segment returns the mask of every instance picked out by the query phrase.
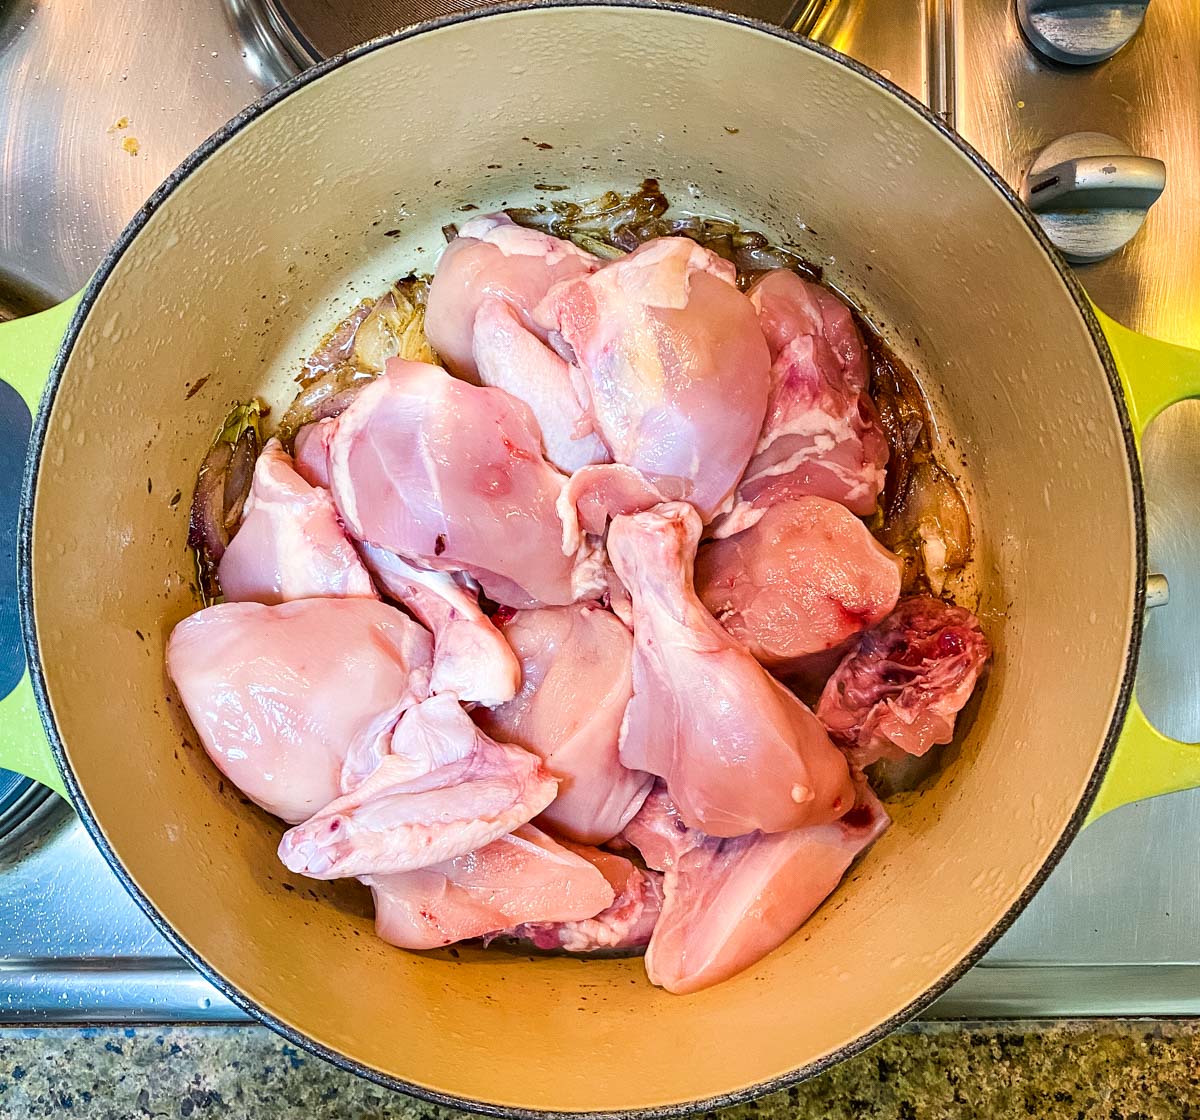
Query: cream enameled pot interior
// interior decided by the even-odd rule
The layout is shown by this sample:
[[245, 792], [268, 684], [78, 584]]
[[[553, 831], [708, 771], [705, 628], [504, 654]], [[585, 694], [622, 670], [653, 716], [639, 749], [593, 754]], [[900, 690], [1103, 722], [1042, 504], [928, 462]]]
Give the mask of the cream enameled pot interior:
[[[1103, 746], [1123, 674], [1133, 612], [1136, 549], [1131, 474], [1104, 368], [1072, 295], [1017, 211], [965, 154], [890, 92], [831, 58], [763, 31], [695, 13], [595, 7], [534, 9], [449, 25], [370, 51], [306, 84], [240, 129], [183, 178], [120, 257], [91, 308], [62, 376], [40, 462], [32, 550], [36, 629], [53, 716], [84, 799], [120, 864], [177, 935], [217, 974], [289, 1029], [388, 1078], [489, 1105], [562, 1110], [626, 1109], [711, 1098], [763, 1083], [835, 1054], [922, 997], [992, 930], [1041, 869], [1081, 798]], [[206, 761], [163, 676], [163, 644], [173, 625], [197, 607], [185, 545], [188, 500], [201, 456], [231, 402], [265, 392], [278, 403], [305, 347], [378, 280], [430, 264], [439, 226], [460, 208], [528, 197], [533, 184], [567, 185], [576, 197], [602, 186], [632, 186], [647, 173], [699, 210], [731, 213], [795, 244], [871, 312], [942, 399], [979, 499], [984, 621], [998, 650], [988, 686], [955, 760], [928, 792], [896, 808], [894, 826], [812, 923], [752, 972], [694, 997], [676, 998], [648, 986], [640, 962], [521, 958], [497, 952], [406, 954], [374, 939], [366, 890], [289, 877], [273, 854], [282, 826], [242, 801]]]

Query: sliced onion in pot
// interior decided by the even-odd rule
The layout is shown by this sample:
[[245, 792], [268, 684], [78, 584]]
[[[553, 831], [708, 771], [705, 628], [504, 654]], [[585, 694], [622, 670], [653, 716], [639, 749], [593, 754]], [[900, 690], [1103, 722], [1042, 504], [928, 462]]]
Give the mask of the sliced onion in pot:
[[393, 285], [392, 289], [377, 301], [358, 327], [353, 340], [352, 361], [362, 370], [381, 373], [388, 358], [398, 356], [409, 360], [436, 363], [437, 356], [424, 334], [424, 318], [429, 282], [415, 277], [410, 277]]
[[189, 515], [188, 545], [194, 553], [199, 590], [204, 603], [209, 604], [221, 595], [216, 569], [237, 528], [252, 483], [254, 466], [260, 449], [260, 421], [268, 408], [257, 399], [234, 407], [227, 417], [220, 432], [207, 453], [198, 474]]

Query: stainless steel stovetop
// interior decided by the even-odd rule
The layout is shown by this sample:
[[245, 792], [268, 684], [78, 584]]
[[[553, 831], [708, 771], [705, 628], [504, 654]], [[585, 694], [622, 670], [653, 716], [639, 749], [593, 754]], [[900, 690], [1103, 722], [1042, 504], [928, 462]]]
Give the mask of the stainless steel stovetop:
[[[189, 149], [257, 96], [319, 56], [410, 20], [460, 7], [458, 0], [0, 0], [0, 320], [47, 306], [79, 289], [132, 213]], [[1200, 348], [1200, 5], [1194, 0], [1154, 0], [1132, 42], [1109, 60], [1081, 68], [1048, 61], [1022, 36], [1013, 0], [722, 0], [722, 6], [794, 27], [866, 62], [943, 114], [1017, 187], [1041, 149], [1064, 134], [1101, 131], [1127, 145], [1132, 157], [1157, 157], [1166, 164], [1166, 188], [1134, 240], [1112, 257], [1080, 269], [1084, 283], [1099, 305], [1131, 328]], [[931, 1017], [1200, 1014], [1200, 790], [1119, 809], [1084, 831], [1028, 910], [981, 963], [926, 1013]], [[0, 777], [0, 1022], [229, 1020], [243, 1015], [182, 962], [119, 886], [68, 807], [48, 792]], [[1151, 527], [1151, 564], [1170, 579], [1171, 602], [1150, 617], [1138, 689], [1144, 709], [1162, 730], [1190, 742], [1200, 738], [1200, 494], [1200, 401], [1175, 406], [1156, 423], [1144, 445]], [[1141, 14], [1136, 0], [1028, 0], [1029, 26], [1093, 45]], [[13, 587], [8, 576], [0, 580], [0, 692], [11, 687], [20, 645], [12, 640]], [[11, 567], [13, 455], [0, 456], [0, 563]], [[11, 448], [22, 427], [0, 409], [0, 451]], [[1132, 193], [1149, 167], [1134, 159], [1128, 168]]]

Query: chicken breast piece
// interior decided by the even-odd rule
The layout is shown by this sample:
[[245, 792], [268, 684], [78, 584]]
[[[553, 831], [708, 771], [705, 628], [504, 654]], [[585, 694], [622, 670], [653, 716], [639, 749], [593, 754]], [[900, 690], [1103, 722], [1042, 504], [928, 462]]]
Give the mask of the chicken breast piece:
[[482, 302], [475, 319], [473, 353], [480, 384], [503, 389], [528, 405], [539, 426], [545, 456], [554, 466], [568, 474], [585, 465], [609, 462], [608, 452], [601, 440], [593, 433], [574, 389], [568, 364], [525, 325], [520, 315], [505, 301], [489, 297]]
[[492, 934], [526, 923], [568, 923], [588, 920], [614, 904], [614, 890], [600, 870], [532, 825], [523, 825], [479, 849], [440, 864], [402, 874], [365, 876], [363, 880], [372, 890], [376, 912], [376, 933], [385, 941], [404, 948], [426, 950]]
[[477, 313], [485, 301], [498, 300], [512, 308], [526, 325], [535, 326], [528, 315], [554, 283], [588, 274], [603, 262], [565, 240], [517, 225], [502, 212], [473, 219], [463, 225], [441, 256], [429, 292], [425, 315], [425, 334], [445, 364], [457, 376], [475, 383], [479, 379], [474, 354], [474, 334]]
[[468, 572], [493, 600], [514, 607], [563, 604], [599, 595], [604, 589], [602, 557], [586, 542], [564, 555], [564, 529], [556, 507], [566, 479], [542, 458], [540, 435], [527, 406], [501, 390], [470, 385], [433, 366], [391, 358], [385, 374], [368, 385], [338, 419], [329, 450], [334, 499], [346, 527], [355, 537], [430, 568]]
[[817, 716], [856, 766], [863, 768], [879, 760], [924, 755], [933, 745], [951, 742], [958, 714], [969, 699], [990, 656], [992, 648], [971, 611], [925, 596], [902, 599], [895, 611], [875, 627], [864, 633], [827, 682], [817, 705]]
[[329, 445], [337, 418], [326, 418], [305, 425], [296, 433], [294, 444], [294, 466], [297, 473], [312, 486], [318, 486], [328, 490], [331, 486], [328, 457]]
[[853, 804], [853, 787], [846, 762], [809, 709], [773, 679], [744, 647], [732, 639], [696, 597], [691, 575], [702, 524], [692, 506], [670, 502], [654, 510], [613, 520], [608, 539], [609, 556], [632, 601], [634, 639], [633, 690], [621, 734], [620, 755], [624, 765], [663, 777], [684, 822], [711, 835], [733, 837], [757, 830], [777, 832], [836, 820]]
[[785, 270], [770, 271], [748, 292], [771, 352], [770, 392], [765, 419], [751, 459], [738, 486], [738, 505], [728, 522], [715, 527], [719, 536], [746, 529], [769, 505], [786, 498], [812, 495], [837, 501], [862, 517], [872, 514], [884, 482], [889, 449], [873, 403], [867, 394], [868, 370], [862, 341], [849, 309], [829, 290]]
[[251, 489], [244, 507], [241, 525], [220, 560], [218, 576], [224, 598], [230, 602], [252, 601], [270, 605], [306, 598], [375, 597], [375, 591], [368, 574], [339, 521], [329, 492], [310, 485], [294, 468], [293, 462], [276, 438], [267, 442], [255, 465]]
[[726, 839], [677, 832], [678, 819], [663, 792], [653, 793], [624, 835], [641, 848], [646, 862], [665, 861], [662, 910], [647, 949], [645, 962], [649, 980], [675, 994], [686, 994], [717, 984], [753, 966], [796, 932], [838, 885], [851, 863], [884, 832], [891, 821], [864, 781], [859, 781], [855, 806], [835, 822], [774, 834], [755, 833]]
[[557, 797], [538, 820], [560, 834], [583, 843], [598, 844], [617, 834], [636, 811], [654, 779], [649, 774], [628, 769], [621, 763], [617, 747], [621, 724], [631, 693], [632, 638], [624, 625], [612, 614], [594, 605], [576, 605], [517, 612], [501, 624], [502, 634], [521, 661], [521, 687], [514, 700], [493, 709], [473, 712], [476, 722], [493, 738], [519, 745], [537, 754], [560, 783]]
[[629, 254], [591, 273], [557, 283], [532, 315], [571, 362], [577, 394], [615, 462], [638, 469], [666, 498], [690, 500], [706, 521], [726, 507], [750, 459], [764, 419], [771, 357], [751, 303], [735, 286], [735, 267], [687, 238], [666, 237], [648, 241]]
[[431, 697], [405, 713], [392, 736], [392, 751], [366, 780], [283, 835], [278, 856], [291, 871], [319, 879], [388, 874], [415, 870], [462, 856], [491, 842], [541, 813], [555, 796], [557, 782], [544, 770], [538, 757], [519, 747], [495, 742], [478, 729], [451, 694]]
[[167, 668], [204, 747], [218, 768], [250, 799], [291, 824], [305, 820], [370, 774], [388, 750], [392, 732], [401, 713], [428, 696], [433, 645], [427, 632], [401, 612], [375, 599], [305, 599], [277, 606], [228, 602], [201, 610], [176, 626], [167, 645]]
[[763, 664], [783, 673], [800, 669], [805, 658], [837, 647], [862, 630], [881, 621], [895, 606], [901, 590], [902, 562], [882, 546], [846, 507], [824, 498], [808, 497], [774, 503], [753, 526], [734, 536], [704, 544], [698, 551], [695, 576], [698, 597], [728, 631]]
[[468, 589], [455, 574], [418, 567], [383, 549], [363, 543], [360, 550], [372, 574], [388, 596], [408, 609], [434, 635], [434, 658], [430, 688], [433, 693], [453, 692], [462, 702], [493, 706], [512, 700], [521, 684], [521, 667], [512, 648], [480, 608], [476, 591]]

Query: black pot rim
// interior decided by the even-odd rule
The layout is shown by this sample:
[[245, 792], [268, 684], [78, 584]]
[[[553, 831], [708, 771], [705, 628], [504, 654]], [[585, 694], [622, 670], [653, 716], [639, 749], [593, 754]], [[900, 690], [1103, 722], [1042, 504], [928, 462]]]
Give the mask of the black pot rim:
[[[986, 953], [1018, 916], [1049, 875], [1083, 825], [1115, 749], [1131, 699], [1139, 650], [1147, 568], [1144, 496], [1134, 434], [1114, 360], [1093, 309], [1077, 278], [1010, 187], [976, 150], [919, 101], [869, 68], [829, 47], [757, 20], [673, 0], [535, 0], [497, 4], [417, 24], [358, 46], [323, 61], [272, 90], [217, 130], [188, 156], [135, 214], [85, 289], [54, 362], [31, 435], [21, 500], [18, 590], [25, 647], [33, 689], [52, 752], [82, 823], [119, 879], [158, 929], [188, 962], [234, 1004], [293, 1043], [335, 1065], [384, 1086], [430, 1102], [489, 1115], [534, 1120], [551, 1117], [626, 1120], [669, 1118], [738, 1104], [805, 1080], [867, 1049], [935, 1001]], [[532, 9], [596, 8], [663, 10], [738, 25], [778, 38], [835, 62], [888, 92], [922, 117], [967, 158], [1013, 208], [1042, 247], [1077, 306], [1106, 372], [1122, 432], [1130, 471], [1136, 533], [1135, 623], [1132, 627], [1116, 707], [1099, 756], [1080, 801], [1049, 854], [1022, 894], [979, 942], [924, 993], [867, 1032], [816, 1061], [771, 1079], [706, 1098], [660, 1106], [611, 1111], [566, 1112], [505, 1106], [442, 1092], [394, 1077], [329, 1048], [289, 1025], [235, 988], [168, 924], [133, 880], [111, 847], [70, 765], [50, 705], [34, 617], [32, 561], [33, 502], [51, 411], [67, 361], [90, 309], [115, 266], [148, 221], [182, 182], [230, 139], [296, 90], [361, 57], [423, 33], [487, 17]]]

